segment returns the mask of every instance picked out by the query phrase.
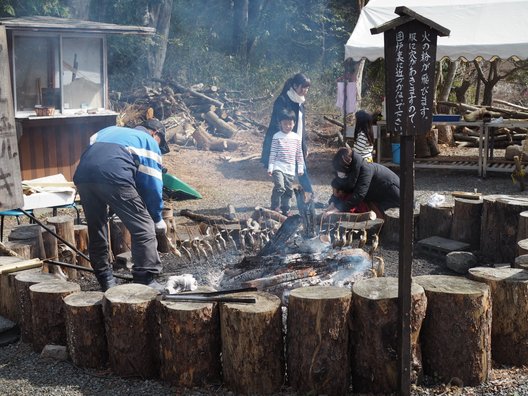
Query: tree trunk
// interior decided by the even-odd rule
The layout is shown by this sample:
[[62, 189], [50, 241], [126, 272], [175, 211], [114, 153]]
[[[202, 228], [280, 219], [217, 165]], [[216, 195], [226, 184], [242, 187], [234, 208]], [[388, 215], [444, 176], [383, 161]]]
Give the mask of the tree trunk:
[[493, 304], [492, 317], [491, 343], [492, 359], [498, 363], [508, 365], [523, 366], [528, 364], [528, 271], [515, 268], [500, 268], [476, 267], [469, 270], [469, 277], [476, 281], [486, 283], [490, 287]]
[[148, 26], [156, 28], [156, 34], [155, 38], [156, 44], [149, 48], [150, 56], [147, 58], [149, 71], [149, 77], [154, 78], [161, 78], [166, 55], [170, 26], [172, 10], [173, 0], [149, 0], [148, 5]]
[[[209, 384], [221, 382], [221, 343], [219, 309], [217, 303], [182, 302], [163, 300], [157, 304], [157, 317], [160, 324], [160, 375], [161, 379], [175, 385], [189, 388], [203, 386]], [[211, 288], [201, 287], [199, 291], [212, 291]]]
[[[449, 97], [457, 72], [460, 63], [459, 59], [454, 61], [449, 61], [448, 71], [446, 76], [444, 80], [438, 100], [441, 101], [448, 101]], [[440, 113], [448, 113], [448, 109], [440, 107], [439, 110]]]
[[70, 15], [69, 16], [70, 18], [84, 20], [90, 20], [90, 10], [91, 0], [67, 0], [67, 3]]
[[248, 304], [226, 303], [220, 305], [220, 311], [223, 371], [224, 381], [228, 388], [238, 394], [274, 394], [279, 391], [284, 381], [284, 346], [283, 339], [281, 301], [277, 296], [262, 292], [244, 293], [244, 297], [253, 297], [257, 300], [255, 304]]
[[349, 332], [348, 326], [352, 294], [348, 288], [314, 286], [294, 289], [290, 292], [288, 305], [287, 340], [287, 362], [289, 383], [299, 394], [312, 394], [345, 395], [349, 386], [350, 375]]
[[110, 366], [115, 374], [119, 376], [135, 376], [143, 378], [154, 378], [158, 373], [159, 360], [158, 349], [159, 333], [154, 311], [155, 307], [155, 299], [158, 294], [156, 290], [147, 286], [133, 283], [120, 285], [112, 288], [105, 292], [103, 303], [103, 309], [107, 339]]
[[[392, 277], [368, 279], [356, 282], [353, 287], [351, 328], [352, 336], [352, 376], [354, 392], [374, 394], [398, 392], [398, 360], [397, 356], [398, 344], [398, 279]], [[418, 337], [426, 312], [427, 302], [423, 288], [414, 282], [411, 289], [411, 347], [412, 365], [411, 380], [416, 383], [422, 375], [421, 355], [418, 343]]]
[[59, 280], [39, 283], [29, 286], [32, 311], [32, 321], [33, 349], [36, 353], [40, 353], [45, 346], [49, 344], [61, 345], [66, 346], [66, 333], [63, 302], [63, 298], [70, 294], [81, 291], [79, 284]]
[[424, 275], [413, 278], [415, 282], [424, 288], [427, 298], [427, 310], [420, 336], [424, 373], [446, 383], [455, 377], [459, 378], [465, 386], [476, 386], [488, 380], [492, 368], [491, 353], [491, 325], [492, 321], [491, 298], [489, 287], [483, 283], [472, 281], [462, 277], [439, 275]]
[[239, 56], [241, 60], [245, 61], [247, 60], [248, 38], [248, 33], [249, 27], [248, 23], [249, 17], [249, 0], [233, 0], [233, 53]]
[[71, 294], [64, 298], [65, 321], [68, 351], [73, 363], [78, 367], [96, 368], [105, 367], [108, 360], [107, 344], [105, 335], [104, 318], [102, 309], [103, 293], [96, 291], [85, 291]]
[[[82, 225], [74, 225], [74, 229], [75, 245], [79, 251], [88, 256], [88, 245], [89, 241], [88, 236], [88, 229], [87, 225]], [[84, 267], [91, 268], [90, 262], [82, 257], [78, 257], [78, 264]]]
[[[55, 226], [56, 232], [63, 239], [73, 246], [75, 246], [74, 218], [70, 216], [56, 216], [47, 218], [47, 223]], [[60, 243], [59, 246], [59, 260], [65, 262], [75, 265], [77, 262], [75, 253], [66, 244]], [[67, 274], [70, 279], [77, 279], [77, 270], [69, 268], [66, 270]]]

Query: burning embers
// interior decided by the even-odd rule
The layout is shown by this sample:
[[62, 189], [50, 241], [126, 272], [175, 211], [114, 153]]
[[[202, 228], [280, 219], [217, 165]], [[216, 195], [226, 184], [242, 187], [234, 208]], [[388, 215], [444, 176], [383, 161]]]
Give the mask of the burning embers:
[[[319, 236], [315, 236], [315, 212], [312, 201], [300, 209], [301, 214], [288, 217], [263, 208], [257, 208], [249, 219], [227, 220], [222, 217], [214, 217], [199, 215], [187, 211], [183, 214], [201, 223], [196, 227], [185, 226], [185, 232], [175, 230], [178, 249], [188, 251], [185, 255], [190, 263], [190, 270], [197, 269], [199, 263], [203, 262], [209, 272], [214, 272], [215, 268], [221, 272], [212, 286], [216, 288], [256, 287], [260, 290], [265, 290], [281, 296], [293, 288], [310, 285], [327, 285], [350, 286], [357, 280], [383, 275], [383, 260], [375, 255], [378, 243], [378, 234], [384, 221], [376, 219], [370, 214], [334, 214], [320, 222]], [[210, 273], [206, 278], [211, 279]]]

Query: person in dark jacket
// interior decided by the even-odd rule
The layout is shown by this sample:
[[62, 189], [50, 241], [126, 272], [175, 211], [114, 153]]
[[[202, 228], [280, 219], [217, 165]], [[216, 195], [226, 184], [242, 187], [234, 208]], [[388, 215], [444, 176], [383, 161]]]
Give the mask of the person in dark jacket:
[[302, 175], [298, 174], [300, 183], [304, 191], [313, 195], [313, 188], [306, 167], [306, 159], [308, 154], [307, 135], [305, 120], [305, 111], [304, 107], [305, 97], [311, 84], [310, 79], [300, 72], [286, 81], [280, 94], [275, 101], [269, 125], [264, 139], [261, 156], [261, 161], [266, 170], [268, 167], [272, 140], [275, 133], [281, 130], [279, 115], [284, 113], [285, 110], [293, 111], [295, 115], [295, 125], [292, 131], [300, 135], [304, 162], [304, 171]]
[[363, 201], [369, 202], [373, 202], [382, 213], [389, 208], [399, 207], [400, 203], [400, 197], [399, 178], [396, 174], [386, 167], [380, 164], [367, 162], [356, 152], [349, 147], [342, 147], [334, 156], [332, 161], [334, 169], [337, 173], [337, 177], [342, 180], [343, 189], [349, 192], [343, 206], [342, 210], [347, 211], [354, 207]]
[[163, 287], [153, 279], [161, 272], [161, 264], [157, 248], [156, 234], [164, 234], [168, 228], [161, 216], [163, 206], [162, 191], [162, 155], [169, 151], [165, 138], [165, 129], [159, 120], [151, 118], [135, 129], [113, 126], [101, 130], [90, 137], [90, 145], [83, 154], [75, 173], [73, 179], [79, 193], [88, 226], [89, 240], [89, 257], [96, 277], [103, 291], [116, 285], [109, 259], [108, 226], [109, 209], [119, 217], [131, 234], [131, 248], [133, 264], [132, 273], [134, 282], [151, 286], [161, 291]]

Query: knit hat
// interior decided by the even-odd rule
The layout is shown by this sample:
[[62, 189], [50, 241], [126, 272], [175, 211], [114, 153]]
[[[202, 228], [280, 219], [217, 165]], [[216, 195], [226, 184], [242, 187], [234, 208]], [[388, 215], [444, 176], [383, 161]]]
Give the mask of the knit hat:
[[146, 128], [155, 132], [159, 136], [160, 140], [159, 146], [162, 154], [167, 154], [170, 150], [166, 142], [165, 135], [166, 131], [164, 126], [158, 119], [154, 118], [146, 119], [141, 125]]

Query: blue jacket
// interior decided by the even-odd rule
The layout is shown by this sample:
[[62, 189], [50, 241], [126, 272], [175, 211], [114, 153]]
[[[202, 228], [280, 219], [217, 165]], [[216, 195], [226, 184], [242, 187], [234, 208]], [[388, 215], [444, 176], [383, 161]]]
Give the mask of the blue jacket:
[[90, 137], [90, 146], [83, 154], [73, 178], [74, 184], [91, 183], [129, 185], [134, 187], [143, 200], [152, 219], [157, 222], [162, 219], [161, 213], [163, 206], [162, 191], [163, 187], [162, 176], [162, 156], [158, 144], [150, 134], [144, 129], [135, 129], [113, 126], [103, 129]]

